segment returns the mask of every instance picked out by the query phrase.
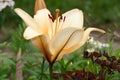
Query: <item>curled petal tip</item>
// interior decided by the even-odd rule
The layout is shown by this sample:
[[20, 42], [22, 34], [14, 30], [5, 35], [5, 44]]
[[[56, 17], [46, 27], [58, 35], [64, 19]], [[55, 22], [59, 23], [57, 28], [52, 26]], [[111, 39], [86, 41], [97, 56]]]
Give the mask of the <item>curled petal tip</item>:
[[14, 10], [16, 13], [20, 10], [22, 9], [18, 8], [15, 8]]
[[100, 32], [104, 34], [107, 32], [101, 29], [101, 31]]
[[95, 31], [100, 32], [104, 34], [106, 33], [103, 29], [95, 28], [89, 28], [85, 31], [92, 32], [90, 31]]

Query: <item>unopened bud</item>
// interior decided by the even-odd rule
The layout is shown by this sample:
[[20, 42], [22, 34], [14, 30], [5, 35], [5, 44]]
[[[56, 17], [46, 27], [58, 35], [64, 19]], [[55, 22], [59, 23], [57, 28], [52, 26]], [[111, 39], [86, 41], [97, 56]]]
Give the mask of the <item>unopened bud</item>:
[[38, 10], [46, 8], [46, 4], [45, 4], [44, 0], [36, 0], [34, 10], [35, 15]]

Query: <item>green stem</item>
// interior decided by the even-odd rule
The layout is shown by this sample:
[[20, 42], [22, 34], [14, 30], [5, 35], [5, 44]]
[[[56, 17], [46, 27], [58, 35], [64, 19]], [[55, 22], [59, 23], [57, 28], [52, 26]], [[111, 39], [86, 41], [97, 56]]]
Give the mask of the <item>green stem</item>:
[[50, 80], [53, 80], [52, 76], [53, 72], [53, 68], [52, 70], [53, 67], [53, 63], [49, 63], [49, 70], [50, 76]]
[[40, 80], [42, 80], [44, 67], [45, 60], [44, 56], [43, 59], [41, 67], [41, 75]]

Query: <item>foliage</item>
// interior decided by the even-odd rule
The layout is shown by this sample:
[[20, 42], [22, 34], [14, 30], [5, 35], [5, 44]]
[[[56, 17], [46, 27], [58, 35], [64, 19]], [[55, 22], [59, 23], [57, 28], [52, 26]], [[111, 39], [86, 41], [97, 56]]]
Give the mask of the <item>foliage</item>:
[[8, 78], [12, 77], [15, 72], [15, 61], [7, 55], [4, 53], [0, 53], [0, 80], [8, 80]]

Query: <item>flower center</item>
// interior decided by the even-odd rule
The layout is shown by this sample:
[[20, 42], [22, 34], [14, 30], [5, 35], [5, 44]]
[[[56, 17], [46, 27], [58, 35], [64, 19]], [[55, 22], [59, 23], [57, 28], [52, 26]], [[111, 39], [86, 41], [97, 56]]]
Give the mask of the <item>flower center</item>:
[[58, 31], [59, 31], [63, 24], [66, 18], [66, 16], [62, 16], [62, 14], [60, 14], [60, 10], [58, 9], [56, 9], [55, 12], [55, 18], [53, 14], [48, 14], [49, 19], [51, 19], [53, 23], [54, 21], [55, 23], [55, 27], [53, 31], [54, 31], [53, 34], [54, 34]]
[[[57, 9], [56, 9], [55, 13], [56, 11], [56, 16], [54, 18], [54, 14], [48, 14], [48, 16], [52, 21], [53, 23], [56, 19], [56, 21], [58, 25], [58, 20], [59, 18], [59, 23], [62, 19], [64, 23], [64, 20], [65, 22], [66, 16], [63, 17], [60, 13], [60, 11], [61, 10]], [[60, 15], [60, 16], [59, 17], [59, 15]]]

